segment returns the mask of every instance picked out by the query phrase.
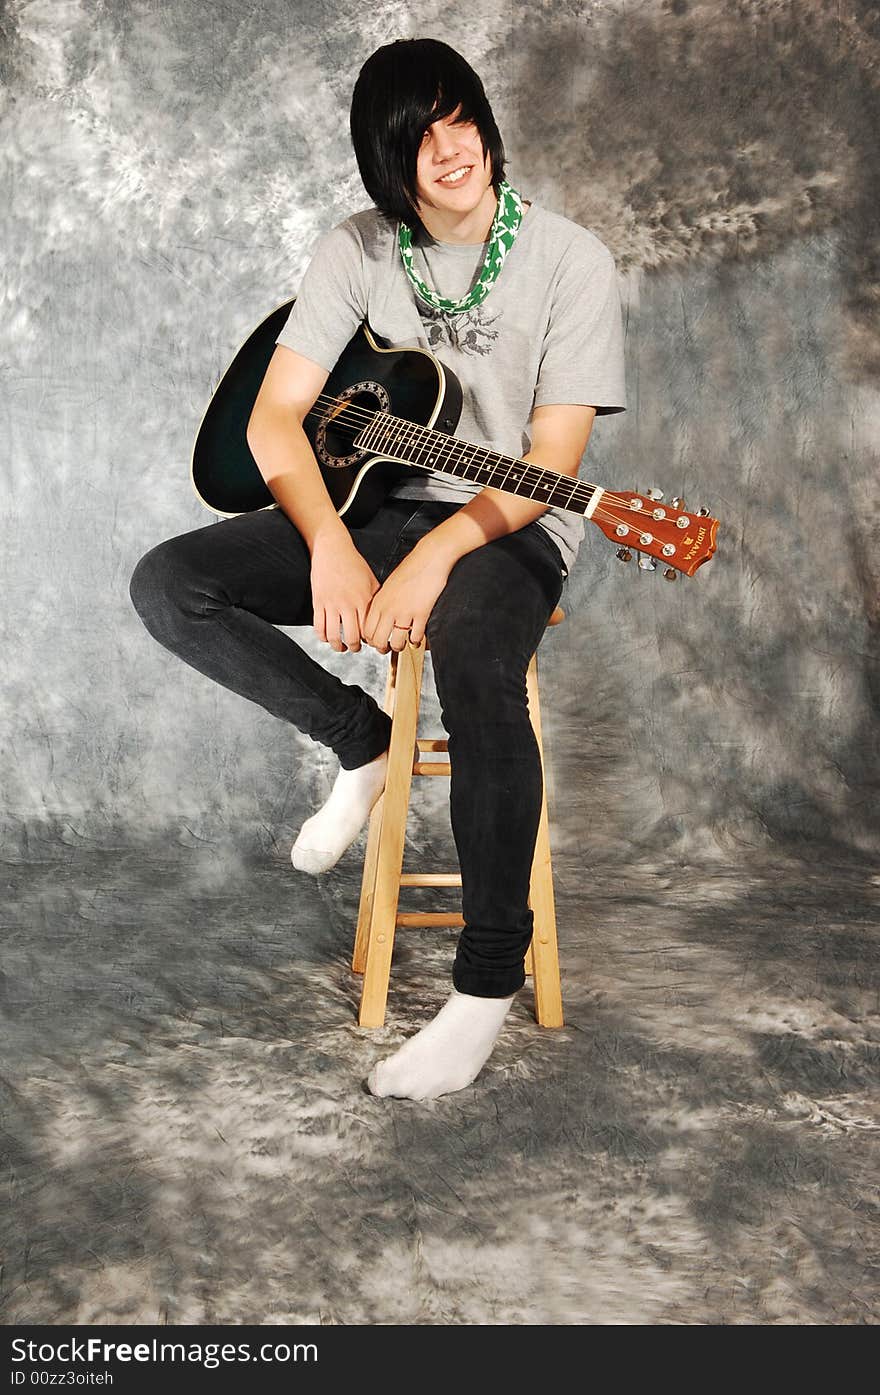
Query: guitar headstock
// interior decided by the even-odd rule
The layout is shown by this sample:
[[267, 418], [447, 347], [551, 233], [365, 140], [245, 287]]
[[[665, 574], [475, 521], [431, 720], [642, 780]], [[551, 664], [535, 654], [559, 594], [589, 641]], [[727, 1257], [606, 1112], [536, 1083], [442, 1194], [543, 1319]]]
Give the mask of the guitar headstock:
[[640, 552], [639, 567], [645, 570], [656, 570], [654, 559], [666, 566], [665, 576], [672, 581], [679, 571], [691, 577], [701, 565], [713, 557], [719, 520], [710, 516], [707, 509], [688, 510], [683, 499], [675, 498], [664, 505], [662, 491], [652, 489], [643, 493], [604, 490], [591, 519], [618, 548], [618, 557], [625, 562], [630, 560], [632, 551]]

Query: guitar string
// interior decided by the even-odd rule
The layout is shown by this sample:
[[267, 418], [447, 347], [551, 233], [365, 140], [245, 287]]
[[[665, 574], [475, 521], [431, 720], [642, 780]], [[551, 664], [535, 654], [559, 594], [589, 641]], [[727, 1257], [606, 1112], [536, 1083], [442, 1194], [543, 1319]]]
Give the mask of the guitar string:
[[[592, 516], [593, 520], [600, 519], [609, 525], [619, 526], [621, 522], [619, 517], [608, 512], [604, 505], [606, 499], [617, 506], [623, 512], [629, 512], [646, 525], [641, 529], [641, 533], [650, 531], [650, 523], [662, 522], [662, 520], [654, 520], [649, 512], [635, 508], [627, 502], [625, 497], [608, 490], [603, 490], [600, 502]], [[503, 460], [508, 460], [513, 464], [525, 465], [523, 473], [528, 484], [534, 478], [537, 483], [546, 472], [541, 468], [497, 452], [491, 452]], [[368, 422], [379, 415], [387, 416], [390, 414], [380, 413], [351, 404], [347, 409], [351, 415], [360, 416]], [[579, 489], [589, 488], [593, 492], [599, 486], [587, 485], [582, 481], [576, 481], [568, 502], [574, 499]], [[399, 421], [403, 426], [424, 432], [432, 430], [406, 420], [392, 417], [392, 420]], [[331, 405], [337, 405], [341, 399], [320, 393], [316, 401]], [[620, 539], [621, 544], [636, 547], [635, 542], [624, 535]], [[458, 438], [450, 436], [449, 439], [464, 447], [470, 443], [462, 442]], [[663, 558], [662, 551], [657, 555], [659, 560], [672, 561], [669, 557]], [[559, 475], [560, 483], [573, 478]], [[335, 419], [337, 426], [341, 424], [341, 415]], [[314, 406], [307, 415], [315, 411]], [[355, 434], [361, 429], [358, 425]]]
[[[436, 432], [419, 424], [403, 418], [397, 418], [390, 414], [361, 407], [354, 403], [343, 404], [348, 417], [343, 421], [341, 413], [332, 420], [337, 429], [343, 428], [350, 429], [352, 417], [361, 418], [361, 424], [354, 428], [355, 436], [361, 430], [361, 426], [366, 424], [380, 416], [398, 423], [405, 428], [416, 432], [431, 433], [437, 435], [447, 435], [450, 441], [462, 447], [467, 447], [470, 443], [464, 442], [448, 433]], [[614, 505], [622, 512], [632, 513], [639, 522], [646, 525], [641, 529], [641, 533], [650, 531], [650, 524], [663, 521], [653, 519], [650, 513], [633, 507], [627, 500], [629, 496], [623, 496], [609, 490], [602, 490], [600, 502], [592, 514], [592, 519], [601, 520], [610, 526], [621, 526], [621, 520], [617, 515], [609, 513], [603, 505], [606, 500]], [[538, 483], [546, 473], [554, 474], [515, 457], [510, 457], [498, 452], [490, 451], [501, 461], [509, 461], [511, 466], [518, 465], [524, 467], [522, 473], [527, 483]], [[558, 474], [560, 484], [570, 480], [573, 485], [568, 501], [569, 503], [586, 489], [590, 489], [590, 497], [600, 487], [577, 480], [570, 476]], [[315, 403], [306, 415], [318, 414], [317, 404], [324, 406], [337, 406], [344, 400], [322, 393], [317, 396]], [[622, 545], [637, 547], [635, 541], [624, 536], [619, 539]], [[659, 560], [672, 563], [672, 557], [663, 558], [662, 552], [655, 554]], [[364, 449], [369, 454], [370, 447]], [[555, 507], [566, 507], [561, 504]], [[409, 446], [414, 442], [406, 442]], [[633, 527], [632, 532], [638, 531]]]
[[[429, 432], [432, 428], [426, 428], [417, 423], [410, 422], [405, 419], [397, 418], [385, 413], [379, 413], [353, 405], [349, 410], [350, 414], [348, 421], [342, 423], [341, 414], [332, 420], [337, 427], [341, 425], [351, 427], [351, 417], [361, 417], [363, 426], [378, 416], [382, 416], [391, 421], [398, 422], [402, 427], [407, 428], [415, 432]], [[527, 482], [539, 483], [543, 475], [552, 471], [546, 472], [528, 462], [524, 462], [513, 457], [509, 457], [497, 452], [491, 451], [501, 462], [509, 461], [511, 466], [516, 464], [522, 466], [521, 473]], [[582, 490], [586, 487], [584, 481], [575, 481], [569, 476], [559, 474], [560, 483], [570, 481], [574, 486], [571, 497], [574, 498], [578, 490]], [[470, 443], [462, 441], [458, 438], [446, 433], [434, 431], [434, 435], [446, 435], [452, 445], [462, 448], [468, 447]], [[329, 405], [337, 403], [338, 399], [328, 398], [320, 394], [316, 401]], [[355, 429], [355, 435], [362, 428], [359, 424]], [[410, 441], [403, 444], [412, 445], [416, 442]], [[377, 445], [375, 449], [378, 454], [381, 448]], [[488, 449], [480, 447], [472, 447], [477, 450]], [[310, 412], [316, 412], [314, 406]], [[470, 462], [461, 462], [466, 465]], [[368, 454], [370, 447], [366, 448]]]
[[[354, 429], [355, 435], [372, 420], [380, 415], [397, 422], [402, 426], [421, 432], [432, 432], [437, 435], [448, 435], [406, 420], [358, 406], [352, 403], [343, 408], [349, 413], [344, 423], [341, 414], [332, 420], [337, 429], [351, 426], [351, 418], [360, 419], [360, 423]], [[501, 453], [492, 451], [502, 461], [509, 461], [511, 465], [521, 465], [527, 482], [539, 482], [544, 474], [553, 472]], [[628, 501], [629, 497], [610, 490], [603, 490], [603, 497], [624, 511], [636, 514], [643, 518], [650, 517], [641, 509], [634, 508]], [[586, 488], [595, 491], [599, 486], [591, 485], [570, 476], [559, 474], [559, 482], [571, 481], [574, 486], [569, 499], [573, 499]], [[323, 393], [318, 395], [315, 404], [305, 415], [319, 415], [317, 403], [323, 406], [338, 406], [341, 399]], [[449, 440], [462, 447], [470, 445], [456, 437], [449, 435]], [[370, 448], [365, 448], [367, 454]]]
[[[619, 517], [608, 512], [603, 506], [604, 498], [609, 498], [613, 502], [619, 497], [608, 491], [603, 491], [602, 499], [592, 515], [593, 520], [600, 520], [611, 526], [618, 526], [622, 523]], [[351, 415], [356, 415], [364, 417], [369, 421], [378, 415], [389, 415], [384, 413], [377, 413], [368, 409], [353, 404], [347, 409], [350, 415], [344, 423], [340, 416], [334, 419], [336, 425], [349, 428], [351, 424]], [[621, 498], [619, 507], [636, 515], [638, 519], [646, 525], [641, 531], [649, 531], [647, 524], [651, 516], [642, 510], [637, 510], [625, 504]], [[529, 462], [520, 462], [511, 457], [502, 457], [502, 459], [510, 459], [512, 463], [520, 463], [527, 466], [523, 473], [529, 483], [529, 470], [539, 481], [543, 473], [541, 467], [530, 466]], [[390, 418], [406, 426], [410, 426], [421, 431], [426, 431], [430, 429], [422, 427], [417, 423], [410, 423], [406, 419]], [[320, 394], [315, 402], [325, 402], [335, 405], [340, 401], [325, 394]], [[625, 535], [619, 538], [621, 545], [637, 546], [633, 539], [628, 539]], [[577, 491], [577, 485], [584, 487], [584, 482], [578, 481], [575, 489], [571, 493], [569, 501], [574, 498]], [[464, 446], [470, 444], [450, 436], [450, 440]], [[672, 562], [670, 557], [663, 558], [662, 553], [656, 553], [658, 560]], [[560, 481], [571, 480], [571, 476], [560, 476]], [[306, 415], [315, 413], [315, 406]], [[355, 435], [361, 429], [359, 425], [355, 430]], [[598, 486], [587, 486], [594, 490]]]
[[[500, 461], [521, 466], [523, 475], [527, 482], [539, 483], [543, 475], [554, 473], [515, 457], [511, 457], [499, 452], [491, 451]], [[377, 416], [385, 416], [390, 420], [399, 422], [401, 426], [420, 432], [428, 432], [433, 430], [404, 419], [391, 417], [390, 414], [373, 412], [369, 409], [357, 407], [354, 403], [348, 410], [351, 415], [360, 416], [364, 425]], [[570, 499], [589, 488], [592, 494], [599, 487], [560, 473], [558, 477], [560, 483], [571, 482], [573, 487]], [[609, 490], [603, 490], [603, 495], [613, 502], [619, 502], [619, 506], [627, 511], [644, 515], [641, 510], [634, 509], [627, 503], [625, 498]], [[339, 400], [322, 394], [315, 401], [329, 405], [337, 405]], [[449, 435], [449, 440], [460, 447], [467, 447], [471, 443], [463, 442], [459, 438]], [[333, 420], [335, 425], [350, 426], [350, 419], [343, 424], [341, 415]], [[315, 413], [314, 406], [306, 415]], [[361, 429], [360, 425], [355, 428], [355, 435]], [[433, 432], [437, 435], [448, 435], [448, 433]], [[479, 446], [472, 449], [487, 449]], [[377, 453], [380, 448], [376, 446]]]

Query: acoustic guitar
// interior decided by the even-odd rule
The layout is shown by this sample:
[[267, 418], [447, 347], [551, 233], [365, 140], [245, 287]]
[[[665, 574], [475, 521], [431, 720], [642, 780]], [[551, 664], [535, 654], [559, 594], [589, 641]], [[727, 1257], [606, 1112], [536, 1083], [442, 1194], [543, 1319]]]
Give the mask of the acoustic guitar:
[[[369, 521], [393, 486], [407, 476], [441, 473], [537, 501], [590, 519], [618, 548], [618, 557], [627, 562], [637, 552], [641, 569], [654, 571], [659, 560], [671, 581], [680, 573], [690, 576], [714, 554], [719, 523], [704, 508], [690, 513], [681, 498], [664, 505], [661, 491], [614, 491], [462, 440], [454, 435], [461, 414], [462, 388], [454, 373], [427, 350], [389, 346], [381, 341], [364, 321], [346, 346], [303, 424], [333, 505], [353, 528]], [[192, 483], [200, 500], [214, 512], [226, 517], [277, 505], [251, 453], [246, 437], [248, 422], [280, 332], [294, 302], [290, 299], [264, 319], [242, 345], [214, 392], [197, 433], [191, 464]]]

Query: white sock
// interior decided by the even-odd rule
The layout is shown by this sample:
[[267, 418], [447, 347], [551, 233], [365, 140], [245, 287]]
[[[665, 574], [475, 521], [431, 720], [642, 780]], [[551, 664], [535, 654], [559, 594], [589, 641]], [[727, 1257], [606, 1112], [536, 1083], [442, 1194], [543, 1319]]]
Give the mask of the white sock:
[[[317, 874], [331, 869], [358, 836], [369, 817], [372, 809], [384, 790], [387, 772], [388, 750], [366, 764], [349, 770], [340, 769], [328, 799], [318, 812], [304, 823], [291, 851], [291, 861], [297, 870]], [[417, 746], [414, 759], [419, 759]]]
[[409, 1038], [397, 1052], [375, 1066], [367, 1080], [368, 1089], [375, 1095], [403, 1097], [418, 1100], [432, 1099], [464, 1088], [475, 1079], [490, 1055], [515, 997], [487, 998], [463, 994], [454, 989], [452, 994], [434, 1019], [413, 1037]]

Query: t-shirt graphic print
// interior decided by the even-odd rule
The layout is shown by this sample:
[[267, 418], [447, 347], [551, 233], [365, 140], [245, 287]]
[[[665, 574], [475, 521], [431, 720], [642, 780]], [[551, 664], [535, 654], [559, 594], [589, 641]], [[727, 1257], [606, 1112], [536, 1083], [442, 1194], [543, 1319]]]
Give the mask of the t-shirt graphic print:
[[445, 345], [465, 354], [489, 355], [500, 331], [496, 323], [500, 318], [484, 303], [466, 312], [455, 314], [437, 310], [427, 305], [419, 306], [419, 313], [423, 323], [429, 348], [433, 351], [441, 345]]

